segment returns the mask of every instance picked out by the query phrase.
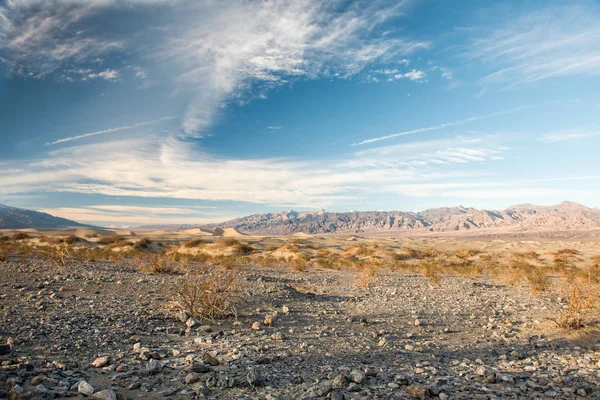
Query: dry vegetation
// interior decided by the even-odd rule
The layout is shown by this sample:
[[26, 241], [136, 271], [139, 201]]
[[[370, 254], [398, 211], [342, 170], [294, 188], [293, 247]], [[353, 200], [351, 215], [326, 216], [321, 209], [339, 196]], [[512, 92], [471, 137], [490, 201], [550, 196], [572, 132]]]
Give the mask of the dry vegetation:
[[74, 262], [83, 263], [107, 259], [116, 264], [126, 264], [142, 272], [153, 274], [182, 274], [181, 283], [177, 289], [179, 300], [188, 311], [199, 318], [212, 319], [235, 313], [235, 278], [240, 267], [251, 264], [270, 269], [285, 268], [300, 273], [309, 269], [348, 270], [355, 273], [354, 285], [367, 289], [376, 282], [379, 273], [393, 271], [423, 275], [434, 285], [441, 283], [448, 276], [457, 275], [472, 279], [484, 276], [491, 277], [504, 284], [522, 286], [534, 293], [566, 298], [554, 321], [560, 328], [577, 329], [590, 325], [597, 314], [600, 289], [600, 255], [595, 255], [586, 260], [579, 250], [568, 248], [542, 254], [535, 251], [506, 251], [502, 253], [471, 248], [448, 250], [424, 246], [420, 249], [408, 247], [388, 247], [382, 244], [360, 243], [335, 247], [320, 247], [309, 241], [293, 239], [274, 245], [252, 245], [234, 238], [209, 239], [193, 238], [173, 243], [169, 246], [154, 242], [148, 238], [133, 239], [118, 235], [108, 236], [87, 235], [89, 240], [74, 235], [33, 237], [23, 232], [0, 236], [0, 263], [15, 257], [44, 259], [64, 271]]

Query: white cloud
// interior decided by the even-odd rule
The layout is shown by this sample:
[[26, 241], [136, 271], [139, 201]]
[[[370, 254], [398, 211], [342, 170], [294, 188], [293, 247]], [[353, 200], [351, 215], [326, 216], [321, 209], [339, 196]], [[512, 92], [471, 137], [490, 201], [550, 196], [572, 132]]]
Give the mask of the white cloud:
[[49, 146], [63, 143], [90, 137], [125, 130], [127, 130], [157, 123], [172, 119], [175, 117], [164, 117], [159, 119], [150, 121], [140, 122], [125, 126], [107, 129], [99, 131], [92, 132], [70, 137], [58, 139], [52, 142], [46, 143], [46, 146]]
[[477, 35], [465, 57], [478, 59], [495, 71], [482, 78], [482, 83], [487, 84], [498, 83], [509, 87], [555, 77], [578, 75], [600, 75], [600, 11], [596, 4], [592, 2], [585, 5], [570, 4], [558, 7], [547, 7], [516, 18], [508, 16], [504, 22], [491, 29], [486, 27], [475, 31]]
[[452, 122], [443, 123], [438, 125], [405, 131], [397, 133], [364, 140], [353, 144], [355, 146], [363, 145], [394, 138], [409, 135], [443, 129], [449, 127], [460, 125], [493, 117], [510, 114], [532, 108], [542, 106], [540, 105], [528, 105], [506, 110], [504, 110], [483, 115], [470, 117], [465, 119]]
[[[420, 81], [424, 79], [426, 75], [425, 71], [419, 70], [413, 69], [413, 70], [402, 75], [401, 77], [405, 78], [406, 78], [412, 81]], [[396, 75], [396, 79], [400, 77], [399, 75]]]
[[438, 170], [435, 162], [428, 162], [431, 157], [451, 163], [485, 162], [503, 151], [486, 145], [477, 140], [449, 139], [445, 142], [412, 144], [413, 150], [420, 149], [418, 154], [398, 148], [379, 148], [357, 153], [342, 161], [318, 162], [277, 159], [226, 159], [196, 152], [187, 141], [172, 137], [165, 139], [150, 136], [121, 140], [96, 144], [64, 148], [50, 152], [47, 158], [21, 165], [17, 162], [0, 169], [0, 195], [52, 190], [58, 192], [96, 194], [115, 196], [194, 199], [203, 200], [229, 200], [288, 206], [323, 207], [340, 202], [359, 198], [365, 193], [381, 191], [386, 185], [476, 176], [472, 172], [462, 173]]
[[[342, 79], [354, 76], [366, 66], [377, 61], [408, 64], [408, 60], [402, 57], [429, 46], [429, 42], [380, 33], [379, 26], [404, 12], [405, 3], [386, 0], [351, 2], [336, 0], [324, 3], [317, 0], [287, 1], [233, 1], [229, 2], [146, 0], [61, 0], [51, 1], [31, 0], [12, 1], [0, 9], [0, 46], [6, 51], [8, 68], [15, 75], [42, 78], [73, 65], [88, 69], [97, 59], [116, 60], [110, 54], [119, 51], [121, 56], [143, 53], [144, 60], [153, 61], [154, 67], [162, 70], [162, 75], [174, 77], [176, 90], [191, 92], [192, 98], [181, 125], [185, 135], [203, 136], [202, 130], [214, 122], [220, 108], [230, 102], [244, 103], [253, 98], [262, 98], [269, 89], [299, 78], [311, 79], [323, 76]], [[148, 7], [161, 7], [162, 25], [146, 24], [142, 33], [134, 25], [114, 20], [120, 29], [104, 29], [97, 20], [108, 11], [136, 9], [135, 18], [146, 18]], [[86, 77], [115, 80], [120, 76], [115, 65], [103, 71], [91, 71]], [[135, 70], [135, 76], [146, 78], [147, 71]], [[67, 75], [58, 80], [70, 81], [75, 77]], [[144, 37], [144, 47], [137, 42]], [[410, 74], [407, 79], [419, 79]]]
[[274, 126], [270, 126], [266, 129], [273, 130], [281, 130], [282, 128], [282, 126], [276, 125], [272, 125]]
[[600, 131], [570, 131], [568, 132], [562, 132], [549, 134], [542, 136], [539, 140], [546, 143], [552, 143], [564, 141], [568, 141], [575, 140], [592, 137], [600, 135]]

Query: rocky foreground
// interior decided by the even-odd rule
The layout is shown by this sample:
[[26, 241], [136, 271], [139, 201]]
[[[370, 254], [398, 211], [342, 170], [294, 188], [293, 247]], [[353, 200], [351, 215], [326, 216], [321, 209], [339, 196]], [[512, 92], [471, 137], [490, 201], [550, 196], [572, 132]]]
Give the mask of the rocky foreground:
[[246, 267], [242, 273], [245, 303], [237, 320], [209, 323], [198, 321], [172, 308], [174, 275], [145, 275], [125, 265], [115, 267], [107, 262], [88, 263], [60, 272], [46, 263], [12, 261], [0, 264], [0, 338], [5, 345], [0, 345], [0, 398], [47, 399], [69, 397], [112, 399], [196, 398], [235, 399], [424, 399], [428, 398], [451, 399], [600, 399], [600, 341], [592, 336], [576, 341], [565, 340], [546, 320], [561, 306], [554, 295], [532, 295], [523, 288], [499, 285], [481, 278], [442, 277], [436, 286], [420, 276], [396, 272], [378, 275], [367, 290], [353, 285], [354, 275], [351, 271], [277, 271]]

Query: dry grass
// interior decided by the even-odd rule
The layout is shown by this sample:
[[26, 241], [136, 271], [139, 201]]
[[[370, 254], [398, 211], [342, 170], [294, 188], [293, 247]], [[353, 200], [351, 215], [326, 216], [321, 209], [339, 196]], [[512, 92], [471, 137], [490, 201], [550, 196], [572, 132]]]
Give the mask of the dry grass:
[[98, 239], [97, 243], [104, 245], [111, 245], [124, 240], [125, 239], [121, 236], [103, 236]]
[[48, 261], [52, 263], [57, 267], [63, 269], [67, 267], [74, 259], [72, 249], [67, 245], [60, 245], [62, 246], [53, 247], [43, 250], [42, 249], [42, 253]]
[[197, 238], [193, 238], [183, 243], [183, 247], [190, 248], [199, 247], [203, 245], [207, 244], [207, 241], [203, 240], [205, 239]]
[[234, 270], [228, 270], [218, 267], [209, 267], [199, 270], [191, 271], [180, 279], [177, 285], [176, 290], [177, 297], [183, 308], [189, 312], [194, 317], [203, 320], [215, 321], [216, 320], [231, 317], [236, 317], [238, 313], [238, 308], [241, 302], [241, 289], [239, 272]]
[[365, 288], [369, 287], [372, 283], [376, 275], [381, 269], [381, 265], [371, 262], [363, 262], [358, 266], [354, 280], [354, 284], [359, 287]]
[[31, 237], [30, 235], [24, 232], [16, 232], [18, 233], [14, 233], [12, 237], [12, 240], [21, 240], [30, 239]]
[[566, 310], [561, 310], [556, 318], [551, 319], [559, 328], [571, 330], [579, 330], [591, 324], [598, 315], [598, 299], [599, 301], [598, 287], [583, 287], [574, 282], [570, 282], [570, 296]]

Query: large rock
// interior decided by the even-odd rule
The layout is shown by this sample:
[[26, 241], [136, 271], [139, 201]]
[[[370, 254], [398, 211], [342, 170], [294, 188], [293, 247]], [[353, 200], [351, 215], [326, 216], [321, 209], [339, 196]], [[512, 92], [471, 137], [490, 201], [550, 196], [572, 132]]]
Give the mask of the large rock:
[[104, 400], [117, 400], [117, 396], [114, 390], [108, 389], [110, 390], [105, 390], [95, 393], [92, 397], [92, 398], [96, 398]]
[[86, 396], [90, 396], [94, 394], [95, 390], [92, 385], [85, 381], [80, 381], [77, 387], [78, 394], [79, 393]]
[[109, 356], [102, 356], [104, 357], [99, 357], [94, 360], [91, 365], [94, 367], [99, 368], [101, 368], [107, 366], [111, 361], [111, 357]]

